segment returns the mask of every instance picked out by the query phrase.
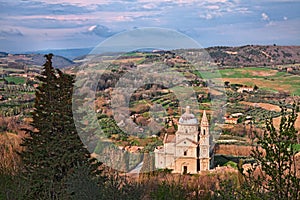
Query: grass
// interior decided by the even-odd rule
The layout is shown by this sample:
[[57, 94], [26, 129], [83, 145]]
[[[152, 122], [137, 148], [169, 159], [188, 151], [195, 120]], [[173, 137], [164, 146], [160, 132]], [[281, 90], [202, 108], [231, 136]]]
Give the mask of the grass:
[[5, 80], [9, 82], [10, 84], [10, 82], [14, 82], [16, 84], [24, 84], [26, 81], [26, 79], [22, 77], [5, 77]]
[[228, 166], [230, 166], [235, 169], [238, 169], [237, 164], [238, 163], [231, 161], [229, 161], [223, 165]]
[[144, 54], [137, 52], [128, 52], [123, 54], [120, 56], [133, 57], [137, 56], [141, 56]]
[[214, 162], [215, 166], [225, 166], [229, 165], [233, 167], [234, 169], [235, 167], [235, 163], [237, 166], [237, 162], [238, 163], [240, 159], [244, 159], [247, 157], [243, 156], [239, 156], [227, 155], [216, 154], [215, 156], [214, 154]]
[[223, 81], [228, 81], [232, 83], [237, 83], [252, 86], [256, 84], [260, 88], [271, 91], [282, 91], [289, 92], [294, 95], [300, 96], [300, 77], [296, 75], [292, 75], [288, 73], [266, 68], [252, 67], [246, 68], [224, 69], [219, 70], [220, 75], [217, 73], [205, 72], [197, 73], [198, 77], [199, 74], [207, 79], [213, 79], [222, 77]]
[[263, 72], [266, 73], [271, 73], [272, 71], [272, 77], [275, 72], [275, 76], [282, 76], [282, 75], [287, 73], [283, 72], [277, 72], [277, 74], [275, 70], [273, 70], [265, 68], [253, 67], [250, 67], [246, 68], [241, 68], [225, 69], [221, 69], [217, 72], [204, 71], [198, 72], [198, 71], [194, 73], [199, 76], [208, 79], [221, 78], [219, 77], [228, 78], [262, 78], [266, 77], [262, 74], [258, 74]]
[[300, 144], [297, 144], [293, 146], [293, 147], [296, 152], [300, 152]]
[[263, 78], [268, 77], [272, 78], [277, 77], [283, 77], [281, 76], [288, 74], [285, 72], [280, 72], [266, 68], [253, 67], [250, 67], [246, 68], [242, 68], [228, 69], [224, 69], [220, 70], [222, 77], [227, 78]]

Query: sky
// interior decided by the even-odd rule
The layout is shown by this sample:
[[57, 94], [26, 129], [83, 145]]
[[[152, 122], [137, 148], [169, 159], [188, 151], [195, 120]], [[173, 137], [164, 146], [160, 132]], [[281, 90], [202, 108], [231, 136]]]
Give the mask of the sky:
[[144, 27], [157, 27], [171, 29], [186, 35], [199, 43], [202, 47], [217, 46], [236, 46], [254, 44], [300, 45], [300, 0], [176, 0], [69, 0], [0, 0], [0, 51], [11, 52], [18, 52], [51, 49], [62, 49], [94, 47], [106, 39], [116, 34]]

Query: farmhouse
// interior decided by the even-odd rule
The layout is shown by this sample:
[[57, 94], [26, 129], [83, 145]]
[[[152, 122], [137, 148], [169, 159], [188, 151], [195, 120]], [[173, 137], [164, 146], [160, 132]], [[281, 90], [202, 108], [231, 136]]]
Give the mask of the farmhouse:
[[254, 88], [250, 87], [241, 87], [236, 91], [240, 93], [247, 92], [253, 92], [254, 90]]
[[230, 118], [226, 118], [225, 121], [226, 124], [238, 124], [238, 122], [239, 118], [234, 118], [228, 117]]
[[196, 174], [202, 171], [209, 170], [212, 166], [213, 162], [211, 158], [212, 154], [212, 150], [210, 144], [210, 140], [209, 125], [205, 110], [203, 113], [203, 117], [199, 128], [199, 123], [197, 119], [190, 111], [190, 107], [188, 106], [185, 113], [180, 117], [178, 124], [178, 130], [175, 135], [170, 135], [166, 134], [163, 141], [164, 145], [155, 149], [155, 167], [163, 169], [165, 168], [172, 169], [172, 173], [179, 173], [186, 174], [184, 173]]
[[234, 118], [236, 118], [240, 117], [244, 115], [243, 113], [232, 113], [230, 116]]

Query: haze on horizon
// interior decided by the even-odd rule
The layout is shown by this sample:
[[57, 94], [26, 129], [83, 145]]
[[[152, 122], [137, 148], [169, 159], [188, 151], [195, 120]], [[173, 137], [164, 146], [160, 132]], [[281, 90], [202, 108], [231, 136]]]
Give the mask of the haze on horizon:
[[237, 0], [181, 0], [177, 1], [167, 0], [110, 0], [92, 0], [88, 1], [78, 0], [19, 0], [9, 1], [0, 0], [1, 5], [0, 20], [1, 24], [0, 31], [0, 51], [13, 52], [32, 51], [46, 49], [61, 49], [94, 47], [107, 38], [117, 33], [138, 28], [151, 27], [158, 27], [172, 29], [191, 37], [204, 47], [215, 46], [234, 46], [252, 44], [300, 45], [300, 16], [299, 12], [300, 1], [294, 0], [251, 0], [247, 1]]

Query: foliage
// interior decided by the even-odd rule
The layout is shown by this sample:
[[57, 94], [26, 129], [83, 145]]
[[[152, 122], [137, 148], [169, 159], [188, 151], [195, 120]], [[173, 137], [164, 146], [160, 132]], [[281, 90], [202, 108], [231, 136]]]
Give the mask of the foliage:
[[164, 181], [158, 185], [157, 190], [153, 191], [151, 194], [151, 199], [160, 200], [179, 200], [186, 199], [186, 193], [185, 189], [182, 185], [175, 182], [167, 183], [169, 182]]
[[35, 199], [39, 198], [46, 199], [53, 199], [62, 198], [66, 194], [65, 189], [65, 180], [68, 174], [71, 173], [75, 166], [80, 165], [92, 167], [90, 173], [95, 174], [100, 173], [97, 169], [100, 164], [91, 159], [89, 153], [82, 143], [77, 133], [73, 119], [71, 105], [73, 85], [73, 77], [63, 73], [59, 70], [55, 71], [51, 63], [52, 54], [46, 55], [47, 60], [44, 66], [44, 70], [39, 78], [41, 83], [36, 92], [35, 107], [33, 114], [33, 120], [32, 125], [36, 130], [27, 130], [29, 135], [24, 140], [22, 144], [25, 148], [21, 155], [24, 166], [22, 176], [28, 185], [28, 189], [25, 194], [27, 199]]
[[146, 190], [145, 185], [134, 181], [130, 182], [126, 176], [122, 176], [117, 172], [109, 172], [108, 180], [105, 182], [103, 186], [99, 186], [103, 188], [103, 199], [112, 200], [120, 199], [129, 200], [143, 199], [145, 195]]
[[109, 138], [114, 134], [118, 134], [122, 137], [123, 137], [127, 138], [127, 134], [122, 131], [118, 125], [117, 125], [115, 120], [111, 118], [105, 117], [103, 117], [99, 119], [99, 124], [103, 133], [105, 137]]
[[23, 200], [25, 191], [27, 187], [26, 188], [26, 183], [21, 179], [19, 175], [16, 174], [16, 175], [4, 173], [3, 174], [0, 170], [0, 200]]
[[[238, 185], [226, 185], [223, 189], [230, 188], [230, 192], [225, 192], [227, 194], [223, 198], [240, 199], [299, 199], [300, 195], [300, 179], [297, 174], [295, 159], [296, 149], [292, 147], [296, 145], [299, 138], [298, 132], [295, 128], [295, 122], [297, 118], [298, 107], [295, 103], [290, 113], [286, 107], [281, 106], [281, 121], [279, 130], [276, 130], [273, 124], [272, 118], [265, 119], [266, 128], [264, 134], [262, 135], [255, 133], [257, 142], [257, 146], [253, 149], [251, 154], [255, 161], [246, 171], [242, 165], [241, 161], [238, 167], [240, 174]], [[224, 195], [224, 190], [218, 194]], [[233, 194], [228, 197], [228, 193]]]
[[89, 200], [96, 199], [94, 200], [103, 199], [103, 188], [99, 187], [99, 185], [103, 185], [104, 180], [100, 179], [97, 177], [93, 176], [90, 174], [91, 168], [88, 166], [86, 166], [79, 165], [74, 168], [74, 172], [67, 177], [66, 181], [66, 185], [67, 191], [71, 197], [71, 199], [78, 200], [76, 199], [85, 200]]
[[229, 162], [225, 163], [225, 166], [231, 166], [233, 168], [237, 169], [237, 164], [236, 163], [232, 161], [227, 161]]

